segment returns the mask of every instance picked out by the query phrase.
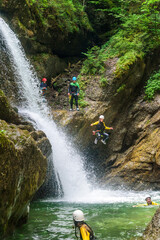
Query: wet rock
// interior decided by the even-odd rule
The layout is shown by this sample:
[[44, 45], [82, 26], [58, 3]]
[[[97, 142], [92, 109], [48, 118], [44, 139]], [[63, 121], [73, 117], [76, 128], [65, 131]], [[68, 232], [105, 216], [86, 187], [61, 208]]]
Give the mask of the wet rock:
[[[160, 183], [158, 176], [160, 173], [159, 157], [160, 147], [160, 130], [155, 125], [153, 129], [148, 128], [137, 140], [134, 145], [127, 150], [123, 155], [123, 153], [118, 156], [116, 162], [112, 166], [111, 172], [107, 174], [105, 180], [107, 184], [113, 184], [114, 186], [119, 185], [119, 181], [114, 178], [120, 177], [123, 184], [127, 185], [131, 185], [133, 189], [140, 190], [146, 189], [149, 187], [153, 189], [159, 189]], [[155, 118], [155, 116], [152, 117]], [[107, 165], [107, 159], [106, 162]]]
[[11, 106], [3, 92], [3, 91], [0, 90], [0, 110], [1, 108], [0, 115], [0, 119], [4, 120], [8, 122], [16, 123], [20, 123], [20, 119], [18, 115]]
[[[22, 121], [23, 124], [18, 124], [18, 127], [23, 130], [27, 130], [29, 132], [35, 131], [34, 127], [28, 122], [28, 123], [24, 125], [24, 121], [23, 123]], [[34, 138], [33, 135], [32, 137]], [[35, 138], [35, 140], [36, 140], [36, 139]]]
[[52, 148], [50, 143], [48, 139], [43, 131], [33, 131], [35, 132], [31, 132], [31, 135], [36, 142], [38, 147], [40, 148], [44, 156], [48, 157], [47, 158], [51, 155], [52, 152]]
[[17, 104], [18, 94], [18, 89], [16, 81], [13, 80], [15, 79], [14, 74], [12, 68], [12, 63], [11, 63], [7, 54], [7, 51], [2, 39], [0, 37], [0, 56], [1, 54], [0, 63], [0, 70], [1, 74], [0, 83], [0, 89], [3, 90], [3, 91], [7, 97], [9, 102], [13, 102], [11, 103], [15, 105]]
[[57, 178], [54, 167], [53, 162], [52, 147], [48, 139], [43, 131], [33, 131], [32, 130], [31, 135], [36, 142], [37, 145], [43, 154], [47, 159], [47, 170], [45, 180], [41, 187], [40, 188], [36, 193], [34, 196], [33, 200], [42, 199], [49, 197], [57, 197], [58, 194], [63, 194], [63, 191], [61, 186], [58, 186]]
[[159, 240], [160, 238], [160, 207], [156, 212], [150, 223], [148, 225], [144, 232], [143, 236], [143, 240]]
[[0, 121], [0, 170], [1, 174], [0, 183], [0, 193], [1, 197], [0, 208], [0, 231], [3, 235], [13, 231], [14, 228], [27, 222], [29, 210], [29, 204], [33, 197], [38, 198], [42, 198], [48, 196], [54, 196], [57, 190], [56, 180], [53, 163], [53, 159], [51, 158], [52, 150], [51, 145], [44, 132], [35, 130], [31, 123], [25, 121], [21, 118], [18, 115], [12, 108], [3, 92], [0, 90], [0, 107], [2, 111], [0, 111]]
[[0, 196], [1, 194], [0, 203], [0, 229], [1, 235], [5, 235], [8, 233], [13, 231], [15, 227], [23, 223], [27, 220], [28, 210], [29, 204], [33, 197], [35, 193], [43, 183], [45, 179], [47, 168], [47, 160], [44, 156], [31, 136], [27, 130], [22, 130], [18, 128], [18, 126], [12, 124], [10, 125], [4, 121], [0, 120], [0, 161]]

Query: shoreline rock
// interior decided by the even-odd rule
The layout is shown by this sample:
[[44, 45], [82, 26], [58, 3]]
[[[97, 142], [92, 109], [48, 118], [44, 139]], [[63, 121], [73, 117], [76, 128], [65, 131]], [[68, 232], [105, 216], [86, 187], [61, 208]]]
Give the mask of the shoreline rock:
[[159, 240], [160, 238], [160, 208], [158, 209], [157, 210], [151, 221], [148, 225], [143, 234], [143, 238], [141, 239], [146, 240]]

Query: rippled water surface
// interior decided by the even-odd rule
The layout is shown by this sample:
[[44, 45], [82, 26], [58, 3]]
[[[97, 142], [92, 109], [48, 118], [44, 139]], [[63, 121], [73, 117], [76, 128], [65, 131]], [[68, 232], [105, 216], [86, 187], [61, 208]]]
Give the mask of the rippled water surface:
[[133, 203], [115, 203], [103, 203], [95, 204], [73, 203], [50, 201], [43, 201], [41, 202], [36, 202], [32, 203], [31, 208], [29, 222], [14, 233], [14, 236], [8, 238], [5, 240], [60, 240], [64, 239], [67, 240], [71, 240], [75, 239], [72, 218], [72, 213], [76, 208], [81, 209], [84, 211], [87, 223], [91, 225], [96, 235], [98, 240], [116, 240], [137, 239], [141, 236], [144, 229], [151, 219], [157, 208], [158, 207], [148, 207], [134, 208], [132, 207]]

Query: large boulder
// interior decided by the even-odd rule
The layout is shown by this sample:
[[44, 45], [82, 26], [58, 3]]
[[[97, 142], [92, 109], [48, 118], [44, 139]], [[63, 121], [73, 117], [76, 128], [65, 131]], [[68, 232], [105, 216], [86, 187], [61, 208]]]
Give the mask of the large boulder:
[[1, 197], [0, 204], [0, 234], [6, 234], [13, 231], [14, 228], [26, 222], [29, 211], [29, 204], [32, 199], [43, 198], [47, 196], [54, 196], [56, 192], [57, 184], [54, 170], [51, 145], [44, 132], [35, 130], [31, 123], [24, 121], [12, 107], [3, 92], [0, 90], [0, 146], [0, 170], [1, 174], [0, 181], [0, 193]]
[[23, 130], [19, 128], [13, 124], [7, 124], [4, 120], [0, 120], [0, 170], [1, 174], [0, 181], [0, 229], [1, 235], [5, 235], [9, 232], [12, 232], [15, 227], [20, 225], [27, 220], [27, 216], [29, 204], [33, 197], [35, 193], [43, 183], [45, 179], [47, 167], [47, 160], [44, 156], [31, 136], [27, 130]]

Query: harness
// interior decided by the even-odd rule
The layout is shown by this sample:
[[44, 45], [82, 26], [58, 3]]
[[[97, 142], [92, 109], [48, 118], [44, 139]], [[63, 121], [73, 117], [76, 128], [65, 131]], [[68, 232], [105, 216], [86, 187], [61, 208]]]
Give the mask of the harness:
[[[101, 130], [100, 130], [95, 130], [97, 131], [92, 131], [93, 136], [97, 135], [96, 136], [98, 135], [96, 134], [101, 132]], [[101, 136], [102, 137], [103, 137], [102, 133]]]
[[96, 126], [96, 130], [100, 132], [104, 132], [105, 128], [104, 122], [99, 122]]
[[71, 95], [76, 96], [79, 91], [79, 85], [77, 83], [73, 84], [75, 83], [70, 83], [69, 87], [69, 91]]

